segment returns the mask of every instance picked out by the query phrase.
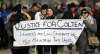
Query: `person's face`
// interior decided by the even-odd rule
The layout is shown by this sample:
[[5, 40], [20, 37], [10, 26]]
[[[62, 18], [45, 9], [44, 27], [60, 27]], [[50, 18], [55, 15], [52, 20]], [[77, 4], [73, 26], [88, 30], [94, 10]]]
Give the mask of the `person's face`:
[[74, 7], [72, 7], [71, 10], [73, 12], [77, 9]]
[[35, 6], [33, 7], [32, 8], [33, 11], [38, 11], [40, 9], [36, 6]]
[[44, 10], [41, 10], [42, 15], [46, 15], [47, 14], [47, 10], [46, 9], [42, 9]]
[[95, 6], [96, 11], [97, 10], [100, 10], [100, 8], [97, 6]]
[[52, 9], [48, 9], [47, 11], [47, 15], [50, 16], [54, 15], [53, 14], [53, 10]]
[[86, 18], [88, 17], [89, 13], [87, 11], [83, 11], [82, 14], [83, 17]]
[[4, 5], [3, 3], [2, 7], [4, 11], [6, 8], [7, 8], [5, 3]]

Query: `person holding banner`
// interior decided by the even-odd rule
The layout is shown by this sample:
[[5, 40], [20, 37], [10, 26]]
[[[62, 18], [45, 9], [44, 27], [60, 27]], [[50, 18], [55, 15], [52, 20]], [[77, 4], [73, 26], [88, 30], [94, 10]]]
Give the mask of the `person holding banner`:
[[11, 46], [10, 45], [12, 54], [29, 54], [29, 47], [14, 47], [13, 45], [15, 40], [13, 34], [13, 27], [15, 24], [21, 22], [19, 21], [27, 20], [31, 20], [31, 18], [27, 13], [23, 12], [22, 12], [21, 8], [21, 4], [17, 4], [19, 5], [15, 6], [12, 13], [8, 15], [8, 18], [7, 16], [9, 23], [8, 31], [9, 37], [9, 42], [11, 43], [9, 43]]
[[[49, 5], [46, 4], [42, 5], [40, 12], [37, 12], [35, 15], [35, 20], [39, 20], [46, 19], [47, 15], [47, 12], [48, 6]], [[44, 54], [44, 46], [39, 46], [41, 45], [37, 46], [38, 54]]]
[[[41, 20], [44, 19], [42, 20], [49, 19], [54, 19], [55, 18], [53, 9], [47, 6], [48, 5], [43, 5], [40, 12], [37, 12], [36, 16], [35, 14], [35, 19], [37, 20]], [[57, 51], [58, 47], [56, 46], [37, 46], [38, 54], [46, 54], [47, 51], [49, 54], [57, 54]]]
[[[52, 8], [50, 6], [47, 10], [47, 18], [45, 19], [55, 19], [55, 14]], [[52, 54], [57, 54], [58, 50], [58, 46], [53, 45], [51, 46], [46, 46], [51, 48], [49, 48], [51, 53]]]
[[89, 37], [94, 35], [91, 34], [95, 34], [97, 30], [97, 26], [96, 21], [91, 15], [90, 13], [90, 9], [84, 8], [81, 12], [80, 20], [81, 18], [86, 26], [80, 36], [79, 41], [78, 39], [79, 45], [79, 54], [94, 54], [94, 48], [95, 50], [94, 45], [90, 45], [89, 42]]

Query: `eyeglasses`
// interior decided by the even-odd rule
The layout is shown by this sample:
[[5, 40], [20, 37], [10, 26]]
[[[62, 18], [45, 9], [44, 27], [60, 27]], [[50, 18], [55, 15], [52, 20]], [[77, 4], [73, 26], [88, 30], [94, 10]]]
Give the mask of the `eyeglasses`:
[[87, 14], [89, 12], [82, 12], [82, 14]]

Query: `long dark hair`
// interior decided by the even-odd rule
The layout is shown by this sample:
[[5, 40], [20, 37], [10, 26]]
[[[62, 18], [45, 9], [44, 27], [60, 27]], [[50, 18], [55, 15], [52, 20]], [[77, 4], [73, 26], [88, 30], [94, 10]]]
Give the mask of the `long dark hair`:
[[51, 9], [53, 12], [53, 16], [57, 15], [56, 14], [54, 9], [52, 9], [54, 8], [49, 6], [48, 9]]

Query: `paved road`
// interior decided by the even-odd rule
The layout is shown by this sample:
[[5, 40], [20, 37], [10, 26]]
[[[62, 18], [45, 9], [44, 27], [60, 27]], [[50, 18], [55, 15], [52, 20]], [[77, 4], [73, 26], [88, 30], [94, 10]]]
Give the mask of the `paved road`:
[[[66, 48], [68, 47], [64, 47], [62, 50], [62, 48], [58, 50], [58, 54], [69, 54], [69, 50]], [[0, 54], [11, 54], [11, 50], [9, 49], [2, 49], [1, 51], [0, 49]], [[32, 53], [29, 54], [35, 54], [35, 48], [33, 48], [29, 51]], [[80, 53], [76, 52], [75, 48], [73, 48], [73, 52], [71, 53], [75, 54], [79, 54]], [[97, 52], [94, 54], [100, 54], [100, 53], [97, 49], [95, 52]], [[47, 52], [47, 54], [48, 54], [48, 53]]]

